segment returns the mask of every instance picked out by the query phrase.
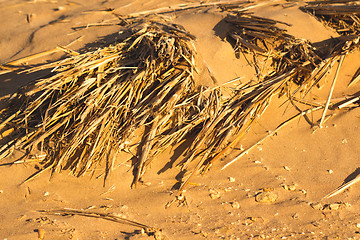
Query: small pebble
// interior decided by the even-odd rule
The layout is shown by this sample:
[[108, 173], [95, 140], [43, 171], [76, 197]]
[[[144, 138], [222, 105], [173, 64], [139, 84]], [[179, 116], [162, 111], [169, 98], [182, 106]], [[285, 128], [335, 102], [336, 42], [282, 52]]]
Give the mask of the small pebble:
[[304, 194], [307, 194], [307, 191], [304, 189], [299, 190]]
[[221, 197], [220, 193], [211, 193], [210, 196], [211, 199], [219, 199]]
[[231, 177], [228, 177], [229, 182], [235, 182], [235, 178]]
[[284, 169], [288, 171], [290, 171], [290, 168], [287, 166], [283, 166]]
[[231, 203], [231, 206], [236, 209], [239, 209], [240, 208], [240, 204], [236, 201], [235, 201]]
[[274, 192], [266, 191], [267, 192], [262, 192], [258, 193], [255, 197], [255, 201], [257, 202], [264, 203], [272, 203], [276, 201], [278, 197]]
[[291, 191], [295, 191], [297, 186], [298, 185], [295, 184], [291, 185], [283, 185], [283, 188], [286, 190]]
[[45, 196], [49, 196], [51, 194], [49, 192], [45, 192], [44, 195]]
[[258, 160], [252, 162], [256, 164], [261, 164], [262, 162]]
[[143, 182], [144, 185], [148, 187], [151, 186], [151, 182]]
[[348, 139], [342, 139], [342, 143], [344, 144], [348, 143], [347, 140]]
[[64, 6], [60, 6], [54, 9], [56, 11], [60, 11], [65, 10], [65, 7]]
[[358, 228], [360, 228], [360, 223], [357, 223], [356, 226]]
[[316, 221], [315, 221], [311, 223], [313, 226], [318, 227], [321, 225]]
[[45, 230], [41, 228], [39, 228], [38, 230], [37, 228], [38, 235], [38, 239], [40, 240], [44, 239], [45, 234]]
[[319, 210], [323, 209], [323, 207], [321, 203], [310, 203], [310, 206], [314, 209]]
[[334, 171], [330, 169], [328, 170], [327, 170], [329, 174], [332, 174], [333, 172]]
[[206, 232], [202, 231], [200, 231], [200, 234], [205, 238], [207, 238], [208, 234]]
[[340, 208], [340, 204], [338, 203], [333, 203], [335, 204], [330, 204], [329, 206], [330, 210], [338, 210]]
[[0, 190], [0, 194], [4, 193], [3, 192], [3, 190]]

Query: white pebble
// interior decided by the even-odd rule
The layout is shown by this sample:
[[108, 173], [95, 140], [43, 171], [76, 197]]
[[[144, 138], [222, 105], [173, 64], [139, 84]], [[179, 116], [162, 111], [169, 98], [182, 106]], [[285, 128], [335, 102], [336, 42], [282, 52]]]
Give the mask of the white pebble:
[[235, 182], [235, 178], [231, 177], [228, 177], [229, 182]]
[[240, 208], [240, 204], [238, 202], [234, 201], [235, 202], [232, 202], [231, 206], [236, 209], [239, 209]]
[[288, 171], [290, 171], [290, 168], [287, 166], [283, 166], [284, 169]]
[[327, 170], [329, 174], [332, 174], [333, 172], [334, 171], [330, 169], [328, 170]]

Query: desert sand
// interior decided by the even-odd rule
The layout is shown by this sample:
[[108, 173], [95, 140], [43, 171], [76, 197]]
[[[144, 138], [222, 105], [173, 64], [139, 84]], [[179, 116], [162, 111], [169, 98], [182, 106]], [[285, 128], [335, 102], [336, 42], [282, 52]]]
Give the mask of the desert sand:
[[[240, 153], [240, 148], [250, 147], [287, 119], [298, 112], [283, 99], [275, 96], [264, 114], [235, 148], [213, 165], [209, 172], [192, 179], [185, 193], [188, 205], [179, 207], [174, 204], [168, 208], [164, 206], [174, 198], [172, 187], [176, 184], [177, 167], [165, 168], [166, 163], [180, 153], [176, 147], [169, 149], [154, 161], [144, 176], [145, 184], [134, 189], [130, 188], [133, 177], [131, 164], [127, 163], [115, 169], [105, 185], [103, 179], [96, 176], [75, 177], [63, 172], [52, 176], [47, 172], [22, 185], [22, 181], [35, 172], [34, 164], [29, 163], [0, 167], [0, 239], [14, 240], [31, 239], [155, 239], [140, 232], [140, 228], [96, 218], [81, 216], [64, 216], [41, 212], [69, 209], [112, 214], [153, 227], [162, 229], [164, 239], [360, 239], [360, 186], [356, 185], [329, 199], [321, 199], [345, 181], [358, 174], [360, 149], [359, 128], [360, 109], [356, 108], [350, 111], [335, 112], [334, 116], [324, 123], [324, 127], [315, 131], [304, 118], [300, 118], [281, 129], [276, 135], [268, 138], [226, 169], [220, 169]], [[121, 29], [120, 25], [93, 26], [100, 23], [105, 25], [119, 22], [107, 8], [120, 15], [124, 15], [182, 4], [199, 3], [192, 0], [167, 1], [153, 0], [76, 0], [72, 1], [58, 0], [2, 0], [0, 4], [0, 65], [31, 55], [71, 43], [68, 48], [77, 51], [98, 46], [112, 40]], [[231, 44], [224, 39], [217, 26], [227, 13], [211, 10], [205, 12], [194, 10], [175, 12], [164, 14], [171, 21], [179, 24], [196, 37], [195, 44], [199, 55], [219, 84], [241, 76], [243, 81], [250, 81], [254, 76], [254, 71], [243, 58], [237, 59]], [[299, 8], [305, 1], [270, 1], [265, 5], [250, 10], [257, 15], [286, 22], [292, 26], [282, 26], [295, 36], [316, 43], [339, 35]], [[340, 71], [333, 98], [339, 98], [359, 91], [360, 83], [347, 86], [360, 64], [360, 51], [355, 51], [347, 55]], [[5, 106], [5, 97], [36, 77], [20, 78], [14, 73], [0, 74], [0, 107]], [[308, 99], [326, 100], [335, 70], [335, 66], [328, 80], [321, 88], [313, 91]], [[260, 203], [255, 201], [255, 194], [270, 188], [278, 197], [274, 203]], [[207, 68], [199, 69], [198, 81], [207, 86], [214, 86], [209, 77]], [[32, 64], [43, 63], [61, 58], [65, 54], [58, 52], [32, 61]], [[21, 154], [17, 153], [5, 159], [2, 163], [16, 161]], [[120, 158], [131, 158], [131, 154], [125, 153]], [[310, 116], [316, 122], [319, 115]]]

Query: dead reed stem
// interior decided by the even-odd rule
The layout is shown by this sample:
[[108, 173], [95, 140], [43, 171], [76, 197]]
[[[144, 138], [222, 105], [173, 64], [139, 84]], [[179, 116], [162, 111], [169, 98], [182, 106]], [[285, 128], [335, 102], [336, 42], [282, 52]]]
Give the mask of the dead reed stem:
[[350, 181], [346, 183], [344, 183], [333, 191], [328, 194], [321, 199], [324, 199], [330, 198], [334, 196], [335, 196], [344, 191], [353, 185], [359, 182], [360, 180], [360, 175], [357, 176], [357, 177]]
[[322, 125], [328, 109], [331, 99], [335, 86], [336, 81], [338, 77], [339, 72], [342, 64], [345, 57], [345, 55], [341, 55], [339, 61], [338, 65], [333, 81], [330, 89], [328, 98], [327, 99], [323, 113], [319, 124], [319, 128], [322, 128]]

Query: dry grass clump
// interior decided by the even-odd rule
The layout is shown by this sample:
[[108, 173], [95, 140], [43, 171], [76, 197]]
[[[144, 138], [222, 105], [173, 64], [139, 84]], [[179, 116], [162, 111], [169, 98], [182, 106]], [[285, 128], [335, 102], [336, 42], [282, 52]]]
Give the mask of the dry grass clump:
[[[259, 117], [270, 101], [271, 97], [277, 94], [286, 94], [291, 103], [299, 110], [299, 113], [279, 125], [273, 133], [266, 136], [259, 141], [260, 143], [287, 124], [297, 118], [317, 110], [324, 109], [323, 114], [319, 122], [319, 127], [323, 123], [328, 108], [336, 106], [348, 106], [358, 100], [358, 96], [353, 96], [343, 102], [343, 105], [336, 103], [331, 103], [331, 96], [335, 85], [336, 77], [334, 79], [328, 99], [325, 105], [309, 102], [302, 99], [316, 86], [318, 86], [325, 80], [334, 65], [339, 58], [340, 60], [336, 74], [337, 77], [344, 56], [357, 47], [359, 37], [355, 35], [341, 37], [333, 40], [334, 45], [325, 45], [323, 49], [306, 40], [296, 38], [286, 33], [286, 30], [279, 27], [279, 25], [284, 23], [269, 19], [254, 16], [245, 12], [238, 12], [240, 13], [228, 15], [225, 19], [231, 26], [228, 34], [228, 38], [230, 42], [234, 40], [233, 45], [236, 53], [242, 53], [250, 65], [251, 63], [257, 71], [258, 83], [252, 85], [253, 89], [248, 96], [255, 96], [240, 108], [246, 109], [250, 112], [256, 112], [255, 115], [247, 114], [253, 120]], [[236, 161], [248, 151], [253, 148], [256, 144], [242, 151], [239, 155], [224, 166], [223, 169]], [[295, 101], [307, 105], [312, 107], [303, 111], [296, 105]], [[240, 102], [247, 98], [241, 96], [239, 100]], [[228, 147], [237, 142], [233, 141]], [[241, 135], [234, 139], [239, 140]], [[242, 91], [247, 88], [241, 88]], [[258, 111], [259, 107], [262, 111]]]
[[229, 37], [235, 40], [235, 51], [238, 52], [242, 51], [247, 53], [252, 52], [257, 52], [265, 54], [294, 39], [294, 37], [286, 33], [286, 30], [278, 26], [279, 22], [281, 24], [288, 25], [288, 24], [270, 19], [255, 16], [250, 13], [244, 12], [238, 12], [240, 13], [228, 15], [224, 20], [232, 25], [232, 30], [228, 33]]
[[[357, 46], [359, 38], [358, 35], [349, 35], [334, 39], [335, 44], [326, 47], [325, 51], [320, 47], [315, 47], [313, 43], [303, 39], [297, 39], [287, 33], [285, 29], [281, 28], [279, 25], [289, 25], [285, 23], [266, 18], [261, 18], [245, 12], [228, 15], [225, 19], [231, 26], [231, 31], [227, 32], [230, 40], [235, 40], [234, 47], [236, 53], [242, 52], [249, 63], [253, 64], [257, 72], [259, 81], [283, 74], [295, 71], [292, 81], [301, 88], [302, 92], [307, 93], [324, 78], [331, 67], [340, 56], [346, 54], [351, 51]], [[312, 4], [318, 3], [321, 6], [326, 3], [320, 2], [309, 3], [309, 8], [315, 8]]]
[[[337, 31], [342, 37], [340, 37], [338, 43], [330, 55], [335, 56], [346, 54], [354, 49], [358, 48], [359, 44], [360, 24], [360, 1], [349, 0], [333, 1], [325, 0], [323, 1], [315, 1], [307, 2], [306, 6], [302, 7], [302, 10], [307, 12], [315, 16], [318, 20], [322, 22], [327, 26]], [[360, 67], [359, 69], [355, 74], [352, 80], [350, 81], [349, 86], [353, 84], [359, 80]]]
[[[2, 122], [0, 126], [1, 133], [12, 131], [8, 143], [1, 147], [1, 159], [7, 156], [15, 149], [24, 149], [29, 156], [35, 154], [39, 151], [45, 155], [37, 157], [43, 167], [37, 174], [47, 169], [57, 172], [68, 168], [75, 176], [80, 176], [89, 171], [93, 171], [99, 165], [106, 165], [106, 174], [112, 169], [118, 153], [134, 140], [134, 130], [145, 127], [141, 146], [135, 166], [136, 172], [134, 183], [138, 182], [144, 172], [144, 167], [149, 159], [168, 145], [181, 140], [187, 132], [197, 125], [193, 124], [183, 127], [200, 115], [193, 103], [200, 104], [193, 79], [195, 51], [192, 41], [193, 37], [179, 26], [156, 21], [142, 19], [128, 26], [130, 36], [123, 41], [97, 50], [70, 57], [50, 65], [55, 67], [49, 76], [37, 80], [35, 84], [22, 89], [15, 99], [12, 99], [9, 108], [2, 110]], [[162, 135], [172, 136], [161, 140], [154, 137]], [[21, 101], [21, 107], [17, 106]], [[153, 145], [157, 145], [155, 151]], [[190, 97], [191, 101], [186, 102]]]
[[[274, 49], [270, 59], [282, 59], [282, 61], [272, 61], [278, 69], [258, 83], [247, 82], [238, 86], [229, 98], [222, 97], [220, 88], [204, 90], [195, 86], [193, 76], [196, 53], [192, 43], [194, 37], [179, 26], [144, 18], [128, 26], [128, 38], [122, 42], [90, 52], [73, 56], [41, 67], [55, 67], [50, 75], [36, 81], [34, 85], [23, 88], [17, 96], [11, 100], [11, 104], [22, 102], [21, 108], [11, 107], [4, 110], [2, 116], [4, 120], [0, 127], [2, 133], [12, 131], [1, 151], [2, 158], [8, 156], [15, 149], [24, 149], [28, 155], [37, 158], [42, 167], [34, 176], [48, 169], [57, 172], [68, 169], [77, 177], [89, 172], [94, 172], [97, 166], [105, 166], [105, 178], [113, 167], [119, 152], [127, 149], [128, 145], [135, 142], [139, 144], [133, 163], [134, 167], [134, 185], [140, 181], [147, 167], [156, 156], [172, 145], [178, 143], [190, 135], [194, 138], [185, 151], [185, 157], [179, 164], [186, 173], [180, 192], [185, 188], [191, 177], [200, 172], [204, 172], [236, 144], [248, 130], [253, 122], [262, 114], [268, 105], [271, 97], [283, 89], [289, 80], [299, 73], [304, 61], [298, 62], [295, 48], [280, 53], [280, 46], [288, 46], [296, 41], [283, 30], [274, 30], [276, 37], [271, 37], [266, 40], [250, 39], [259, 29], [255, 27], [249, 36], [245, 34], [241, 36], [255, 46], [261, 41], [263, 49]], [[248, 25], [259, 25], [263, 22], [274, 25], [274, 21], [251, 16], [245, 16]], [[239, 45], [241, 51], [249, 50], [249, 45]], [[141, 140], [134, 135], [141, 132]], [[36, 71], [41, 68], [34, 68], [28, 71]], [[250, 51], [264, 52], [258, 49]], [[40, 152], [44, 155], [35, 155]]]
[[[314, 70], [318, 68], [320, 64], [324, 59], [319, 56], [310, 42], [302, 39], [297, 39], [293, 36], [288, 34], [286, 30], [278, 25], [289, 25], [285, 23], [266, 18], [258, 17], [246, 12], [241, 12], [236, 14], [232, 14], [226, 17], [225, 21], [231, 25], [231, 29], [228, 33], [229, 40], [235, 40], [234, 47], [236, 53], [241, 52], [247, 61], [255, 67], [259, 82], [283, 75], [291, 75], [292, 81], [303, 88], [309, 87], [310, 89], [317, 82], [313, 80]], [[322, 71], [316, 75], [322, 75]]]
[[360, 8], [359, 1], [349, 0], [333, 1], [327, 0], [322, 1], [315, 1], [307, 2], [307, 5], [304, 7], [302, 9], [312, 14], [327, 25], [332, 28], [336, 30], [339, 34], [344, 35], [349, 35], [353, 34], [358, 35], [360, 32]]
[[[357, 45], [356, 37], [340, 38], [336, 45], [323, 54], [308, 41], [294, 38], [277, 25], [285, 23], [259, 17], [241, 11], [224, 18], [233, 27], [227, 36], [234, 41], [235, 51], [253, 59], [249, 62], [257, 69], [258, 81], [239, 84], [229, 97], [222, 96], [220, 87], [205, 89], [195, 84], [194, 78], [196, 53], [193, 43], [194, 37], [178, 25], [171, 24], [162, 19], [145, 17], [128, 24], [124, 40], [109, 46], [81, 54], [69, 51], [72, 56], [59, 61], [30, 69], [32, 71], [53, 67], [51, 74], [37, 80], [34, 84], [22, 88], [18, 94], [11, 98], [9, 107], [1, 111], [0, 133], [5, 143], [0, 149], [0, 159], [8, 156], [16, 149], [26, 150], [26, 157], [32, 157], [41, 164], [41, 169], [27, 180], [48, 169], [54, 172], [69, 170], [76, 176], [81, 176], [88, 172], [92, 173], [100, 166], [105, 169], [105, 179], [112, 170], [120, 152], [127, 151], [130, 145], [138, 144], [137, 151], [133, 158], [134, 176], [134, 185], [141, 181], [147, 167], [158, 155], [169, 147], [184, 140], [192, 140], [184, 151], [184, 159], [178, 163], [184, 174], [178, 197], [195, 174], [207, 171], [211, 165], [238, 143], [254, 122], [266, 109], [272, 97], [280, 93], [286, 93], [291, 100], [296, 93], [306, 94], [326, 76], [334, 62]], [[299, 114], [303, 116], [310, 110]]]

